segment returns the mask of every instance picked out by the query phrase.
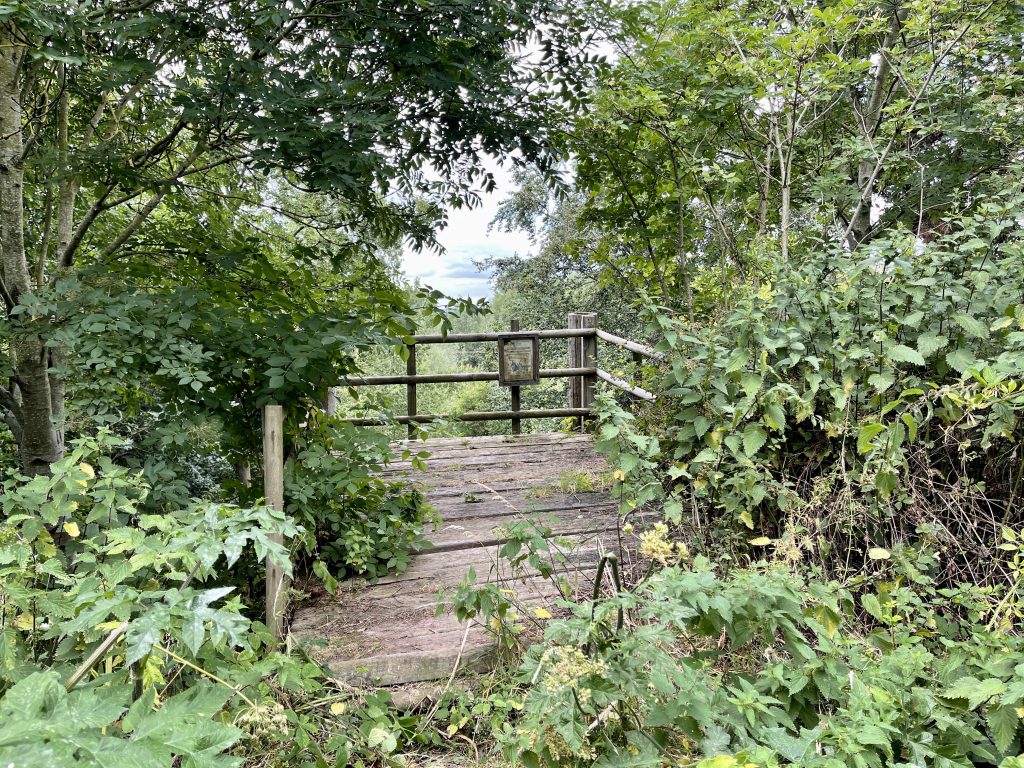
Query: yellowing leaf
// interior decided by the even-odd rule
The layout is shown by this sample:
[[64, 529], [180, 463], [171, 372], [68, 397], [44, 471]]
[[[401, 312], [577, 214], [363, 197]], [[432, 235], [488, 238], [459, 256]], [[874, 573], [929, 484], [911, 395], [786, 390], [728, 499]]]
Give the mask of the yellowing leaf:
[[739, 514], [739, 519], [747, 528], [752, 530], [754, 528], [754, 524], [753, 520], [749, 511], [745, 510]]
[[535, 607], [533, 610], [535, 617], [539, 619], [548, 619], [552, 618], [552, 614], [549, 611], [542, 607]]
[[335, 702], [331, 704], [330, 709], [331, 713], [335, 715], [340, 715], [344, 713], [346, 709], [346, 705], [342, 702]]
[[868, 554], [869, 558], [873, 560], [890, 560], [891, 554], [887, 549], [876, 547], [869, 549]]
[[28, 631], [34, 628], [34, 619], [32, 615], [23, 613], [17, 616], [15, 620], [15, 624], [19, 629]]
[[750, 540], [749, 543], [754, 546], [767, 546], [772, 543], [772, 539], [762, 536]]
[[77, 538], [81, 533], [78, 525], [75, 521], [71, 521], [63, 524], [63, 529], [67, 535], [73, 538]]
[[621, 470], [618, 469], [613, 472], [613, 478], [616, 480], [621, 481], [625, 479], [625, 473]]

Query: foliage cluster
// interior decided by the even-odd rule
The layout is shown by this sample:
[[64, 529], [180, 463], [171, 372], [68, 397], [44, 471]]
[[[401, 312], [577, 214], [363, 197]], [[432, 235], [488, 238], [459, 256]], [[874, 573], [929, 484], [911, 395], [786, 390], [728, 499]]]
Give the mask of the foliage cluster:
[[[999, 631], [1001, 605], [993, 593], [973, 586], [938, 590], [928, 573], [937, 565], [933, 554], [906, 548], [853, 585], [815, 581], [779, 564], [760, 563], [719, 575], [706, 558], [663, 568], [631, 590], [595, 604], [574, 604], [571, 618], [548, 622], [544, 644], [532, 648], [518, 674], [526, 689], [524, 709], [506, 746], [528, 765], [662, 765], [667, 758], [707, 767], [732, 765], [865, 766], [931, 766], [1014, 765], [1020, 750], [1020, 710], [1024, 692], [1024, 651], [1018, 638]], [[625, 627], [616, 623], [622, 611], [630, 618]]]
[[268, 633], [245, 617], [241, 600], [219, 580], [246, 552], [271, 559], [290, 571], [288, 552], [274, 537], [292, 538], [300, 531], [285, 515], [266, 508], [246, 509], [208, 502], [154, 516], [139, 509], [149, 489], [138, 474], [116, 466], [103, 456], [110, 438], [77, 443], [49, 475], [7, 482], [2, 498], [4, 517], [0, 557], [0, 705], [5, 713], [0, 744], [3, 763], [21, 766], [91, 765], [169, 765], [174, 755], [195, 767], [238, 764], [222, 754], [244, 734], [229, 721], [213, 720], [229, 700], [253, 703], [222, 675], [239, 677], [263, 663], [267, 672], [285, 658], [267, 652]]
[[[628, 415], [618, 411], [600, 430], [601, 439], [628, 477], [635, 505], [659, 498], [670, 521], [679, 523], [688, 508], [723, 535], [739, 524], [775, 538], [797, 523], [808, 528], [807, 548], [835, 547], [845, 567], [855, 568], [872, 548], [915, 537], [915, 525], [929, 521], [939, 538], [956, 550], [964, 525], [977, 529], [981, 548], [997, 536], [1000, 523], [1014, 518], [1021, 479], [1016, 444], [1019, 421], [1024, 307], [1020, 303], [1024, 262], [1018, 222], [1024, 202], [1016, 191], [980, 198], [972, 209], [945, 221], [947, 233], [926, 242], [897, 234], [877, 238], [856, 252], [776, 265], [771, 277], [711, 327], [700, 328], [654, 313], [668, 358], [658, 406], [642, 420], [650, 436], [636, 435]], [[962, 509], [930, 510], [940, 492], [968, 497]], [[980, 549], [954, 552], [972, 560]], [[937, 491], [928, 500], [922, 484]]]

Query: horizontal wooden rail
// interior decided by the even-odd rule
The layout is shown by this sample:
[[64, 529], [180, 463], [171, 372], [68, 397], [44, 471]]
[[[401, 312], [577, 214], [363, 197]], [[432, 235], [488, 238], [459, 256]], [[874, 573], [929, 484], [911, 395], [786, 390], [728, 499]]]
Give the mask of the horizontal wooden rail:
[[[465, 382], [498, 381], [499, 377], [498, 372], [470, 372], [466, 373], [399, 375], [359, 377], [350, 377], [342, 385], [351, 387], [408, 384], [452, 383]], [[591, 376], [598, 375], [598, 370], [594, 368], [566, 368], [562, 369], [541, 369], [540, 378], [562, 378], [574, 376]]]
[[597, 369], [596, 373], [597, 377], [614, 386], [627, 392], [635, 398], [648, 401], [652, 401], [657, 398], [654, 394], [640, 387], [631, 385], [625, 380], [615, 376], [601, 369]]
[[601, 333], [594, 328], [584, 328], [574, 329], [568, 328], [528, 332], [495, 332], [437, 335], [415, 335], [411, 337], [414, 344], [434, 344], [496, 341], [500, 338], [526, 338], [555, 339], [585, 337], [592, 337]]
[[623, 338], [599, 329], [595, 332], [598, 338], [646, 357], [658, 360], [664, 360], [665, 356], [646, 345]]
[[343, 420], [357, 426], [382, 426], [394, 423], [404, 424], [417, 423], [427, 423], [444, 419], [469, 422], [540, 418], [559, 417], [585, 417], [592, 414], [592, 410], [588, 408], [555, 408], [545, 409], [471, 412], [455, 415], [446, 416], [434, 414], [421, 414], [413, 416], [396, 416], [391, 419], [379, 418], [349, 418]]
[[[407, 414], [401, 416], [348, 418], [343, 420], [358, 426], [384, 426], [390, 424], [406, 424], [412, 436], [416, 425], [447, 419], [466, 422], [510, 420], [514, 433], [519, 433], [519, 420], [558, 417], [577, 417], [582, 428], [593, 413], [594, 384], [599, 379], [627, 392], [635, 399], [649, 401], [657, 399], [653, 393], [597, 367], [597, 340], [601, 339], [631, 352], [635, 363], [641, 363], [641, 357], [664, 361], [665, 356], [646, 345], [623, 338], [599, 329], [594, 313], [569, 313], [567, 328], [527, 332], [519, 330], [518, 321], [513, 321], [509, 332], [455, 333], [444, 335], [413, 335], [405, 339], [408, 355], [405, 375], [371, 376], [352, 376], [339, 384], [344, 387], [403, 385], [407, 388]], [[499, 373], [495, 371], [428, 374], [418, 374], [416, 370], [416, 346], [424, 344], [491, 342], [509, 338], [569, 339], [568, 367], [555, 369], [542, 369], [539, 374], [541, 379], [564, 378], [569, 380], [569, 407], [520, 410], [520, 387], [510, 385], [511, 410], [472, 412], [454, 415], [417, 414], [416, 386], [422, 384], [500, 381]]]

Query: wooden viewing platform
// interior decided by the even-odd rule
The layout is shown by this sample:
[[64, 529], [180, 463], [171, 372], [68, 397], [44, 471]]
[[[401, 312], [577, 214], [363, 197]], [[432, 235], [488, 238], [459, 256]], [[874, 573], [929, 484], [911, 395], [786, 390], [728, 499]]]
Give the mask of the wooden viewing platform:
[[498, 550], [507, 537], [507, 528], [518, 521], [532, 519], [548, 526], [570, 559], [556, 570], [576, 588], [591, 589], [600, 550], [617, 552], [619, 543], [617, 504], [608, 491], [609, 466], [594, 450], [592, 436], [584, 434], [545, 433], [516, 436], [431, 439], [417, 445], [430, 453], [427, 472], [414, 471], [407, 461], [387, 470], [394, 477], [407, 476], [422, 492], [441, 518], [440, 526], [428, 536], [433, 546], [415, 556], [406, 572], [384, 578], [376, 583], [345, 582], [337, 594], [297, 608], [291, 627], [292, 636], [344, 683], [387, 686], [449, 678], [455, 672], [485, 670], [493, 662], [496, 646], [492, 631], [475, 621], [461, 625], [449, 611], [437, 617], [434, 611], [443, 592], [458, 585], [472, 568], [478, 582], [498, 582], [527, 604], [548, 605], [558, 598], [555, 584], [528, 569], [517, 577], [498, 567]]

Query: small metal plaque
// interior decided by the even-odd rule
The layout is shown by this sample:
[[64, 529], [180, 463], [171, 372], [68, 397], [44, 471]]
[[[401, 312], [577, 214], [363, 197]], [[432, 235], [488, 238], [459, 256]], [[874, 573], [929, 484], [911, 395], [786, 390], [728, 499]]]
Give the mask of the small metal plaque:
[[536, 384], [540, 383], [540, 368], [539, 337], [535, 335], [526, 335], [520, 335], [498, 338], [499, 384], [503, 386], [520, 386]]

